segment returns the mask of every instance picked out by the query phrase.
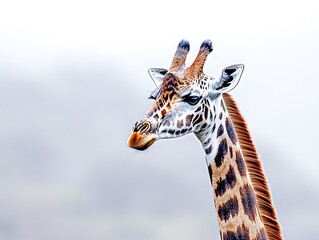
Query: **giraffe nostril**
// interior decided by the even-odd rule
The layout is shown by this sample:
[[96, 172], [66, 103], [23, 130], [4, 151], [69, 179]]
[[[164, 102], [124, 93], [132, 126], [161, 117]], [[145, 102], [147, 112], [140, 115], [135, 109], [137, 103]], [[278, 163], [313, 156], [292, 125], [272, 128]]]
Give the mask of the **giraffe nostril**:
[[148, 122], [144, 122], [138, 126], [136, 130], [141, 133], [143, 133], [150, 129], [150, 123]]

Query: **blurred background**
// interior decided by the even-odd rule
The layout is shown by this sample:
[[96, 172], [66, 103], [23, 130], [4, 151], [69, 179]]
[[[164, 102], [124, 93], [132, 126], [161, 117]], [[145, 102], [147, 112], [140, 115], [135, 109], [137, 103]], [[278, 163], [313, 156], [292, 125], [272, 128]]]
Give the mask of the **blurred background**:
[[233, 93], [247, 121], [264, 166], [286, 239], [317, 239], [319, 204], [319, 181], [318, 132], [319, 103], [318, 90], [319, 18], [315, 1], [181, 1], [73, 1], [1, 1], [0, 14], [0, 240], [110, 239], [115, 240], [220, 239], [204, 154], [198, 141], [192, 134], [179, 139], [158, 141], [148, 150], [141, 153], [128, 148], [126, 142], [134, 122], [140, 118], [152, 103], [147, 97], [154, 87], [146, 69], [153, 67], [169, 67], [178, 42], [184, 38], [190, 41], [191, 49], [186, 63], [191, 64], [203, 40], [212, 39], [214, 48], [205, 65], [205, 74], [218, 77], [225, 66], [243, 62], [246, 67], [241, 82]]

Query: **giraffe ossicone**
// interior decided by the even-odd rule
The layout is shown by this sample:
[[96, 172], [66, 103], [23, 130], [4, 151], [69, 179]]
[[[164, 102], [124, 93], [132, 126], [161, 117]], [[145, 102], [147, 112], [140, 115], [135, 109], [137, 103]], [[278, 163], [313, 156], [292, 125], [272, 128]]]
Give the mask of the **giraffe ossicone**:
[[133, 130], [128, 140], [128, 146], [138, 150], [144, 150], [150, 147], [156, 140], [180, 137], [193, 132], [201, 143], [206, 155], [206, 160], [212, 185], [215, 205], [218, 217], [219, 228], [222, 239], [282, 239], [280, 226], [272, 202], [270, 193], [262, 167], [245, 122], [231, 96], [227, 93], [237, 86], [244, 69], [243, 63], [224, 68], [220, 77], [215, 79], [204, 74], [203, 69], [207, 56], [213, 49], [211, 40], [205, 40], [200, 47], [198, 54], [194, 61], [189, 67], [185, 67], [185, 60], [190, 48], [188, 40], [181, 40], [178, 46], [169, 69], [157, 68], [149, 68], [149, 73], [156, 86], [150, 97], [155, 101], [143, 117], [135, 123]]

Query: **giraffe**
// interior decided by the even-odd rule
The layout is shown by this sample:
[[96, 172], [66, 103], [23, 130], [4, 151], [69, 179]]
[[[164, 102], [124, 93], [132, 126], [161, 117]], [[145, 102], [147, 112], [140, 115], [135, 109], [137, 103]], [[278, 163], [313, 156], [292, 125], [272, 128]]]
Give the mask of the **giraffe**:
[[280, 226], [263, 169], [246, 123], [229, 91], [237, 86], [244, 68], [243, 64], [232, 65], [222, 70], [221, 77], [217, 80], [204, 74], [203, 67], [208, 55], [213, 49], [211, 40], [205, 40], [201, 45], [197, 56], [192, 64], [186, 68], [185, 62], [190, 46], [188, 40], [181, 40], [178, 46], [169, 69], [159, 68], [149, 68], [149, 73], [156, 86], [150, 97], [155, 101], [143, 117], [135, 123], [131, 134], [128, 139], [128, 146], [138, 150], [144, 150], [150, 147], [156, 140], [180, 137], [193, 132], [200, 142], [205, 152], [205, 156], [211, 183], [221, 239], [226, 240], [236, 239], [277, 240], [283, 239]]

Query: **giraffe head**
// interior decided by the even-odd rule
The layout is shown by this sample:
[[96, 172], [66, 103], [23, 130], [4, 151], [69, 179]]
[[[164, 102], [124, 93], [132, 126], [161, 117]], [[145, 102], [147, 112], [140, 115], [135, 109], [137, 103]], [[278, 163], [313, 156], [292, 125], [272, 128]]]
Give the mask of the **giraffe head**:
[[209, 53], [213, 50], [211, 41], [207, 40], [202, 43], [198, 55], [190, 67], [186, 68], [185, 63], [186, 57], [189, 51], [189, 42], [185, 40], [181, 40], [178, 46], [169, 69], [155, 68], [149, 69], [149, 73], [155, 84], [156, 88], [150, 96], [155, 102], [141, 119], [135, 123], [131, 134], [128, 140], [128, 145], [134, 149], [145, 150], [157, 140], [162, 139], [179, 137], [192, 132], [196, 134], [201, 134], [215, 118], [214, 101], [219, 98], [223, 92], [227, 92], [234, 88], [238, 83], [244, 67], [242, 64], [230, 66], [224, 69], [221, 76], [218, 80], [207, 76], [203, 72], [204, 64]]

